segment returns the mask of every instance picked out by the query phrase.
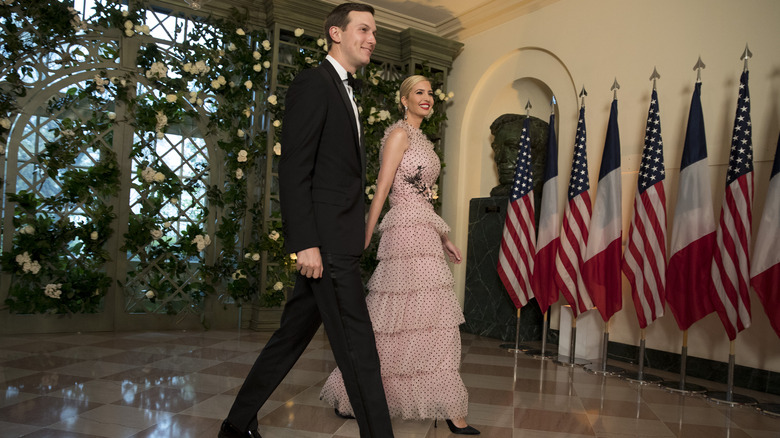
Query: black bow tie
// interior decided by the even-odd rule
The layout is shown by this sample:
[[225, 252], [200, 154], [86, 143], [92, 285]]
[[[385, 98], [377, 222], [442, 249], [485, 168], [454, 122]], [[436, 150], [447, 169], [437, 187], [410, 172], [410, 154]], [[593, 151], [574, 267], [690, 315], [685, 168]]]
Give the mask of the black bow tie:
[[362, 81], [355, 78], [352, 74], [348, 73], [346, 78], [347, 84], [348, 85], [352, 88], [353, 92], [357, 93], [360, 89], [362, 85]]

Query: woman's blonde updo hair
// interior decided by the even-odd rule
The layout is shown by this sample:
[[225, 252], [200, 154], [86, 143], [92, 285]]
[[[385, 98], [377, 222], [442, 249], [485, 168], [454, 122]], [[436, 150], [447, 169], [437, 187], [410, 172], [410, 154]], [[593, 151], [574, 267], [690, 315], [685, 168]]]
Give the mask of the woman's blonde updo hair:
[[422, 75], [413, 75], [406, 78], [402, 83], [400, 87], [399, 96], [399, 101], [398, 105], [402, 115], [404, 115], [405, 111], [404, 105], [400, 99], [404, 97], [408, 98], [413, 89], [415, 85], [422, 81], [426, 81], [431, 82], [428, 78]]

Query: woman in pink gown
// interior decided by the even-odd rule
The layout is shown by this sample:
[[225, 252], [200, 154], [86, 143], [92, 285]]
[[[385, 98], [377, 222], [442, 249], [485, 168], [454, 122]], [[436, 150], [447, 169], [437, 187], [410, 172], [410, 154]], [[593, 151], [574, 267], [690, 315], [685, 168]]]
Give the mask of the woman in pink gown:
[[[377, 254], [379, 263], [368, 284], [367, 302], [379, 353], [383, 383], [391, 416], [406, 419], [444, 418], [453, 434], [480, 434], [477, 430], [467, 424], [468, 395], [459, 373], [461, 353], [461, 344], [458, 326], [464, 322], [462, 311], [453, 291], [454, 280], [446, 260], [461, 263], [461, 252], [448, 238], [449, 227], [433, 209], [432, 202], [435, 197], [434, 185], [440, 172], [440, 163], [431, 143], [420, 129], [421, 122], [432, 110], [434, 98], [429, 79], [416, 75], [408, 78], [401, 84], [400, 97], [404, 118], [387, 128], [382, 140], [377, 188], [369, 210], [366, 231], [366, 247], [370, 241], [385, 201], [389, 196], [390, 208], [378, 228], [382, 233]], [[321, 398], [333, 406], [338, 414], [345, 417], [353, 414], [338, 367], [330, 375], [321, 392]]]

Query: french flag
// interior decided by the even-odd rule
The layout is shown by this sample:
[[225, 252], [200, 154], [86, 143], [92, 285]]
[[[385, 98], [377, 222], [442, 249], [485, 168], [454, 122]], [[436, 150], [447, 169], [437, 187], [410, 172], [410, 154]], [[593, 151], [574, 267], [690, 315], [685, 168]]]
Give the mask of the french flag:
[[555, 116], [551, 114], [549, 125], [549, 137], [543, 187], [537, 238], [536, 253], [533, 278], [533, 288], [536, 299], [542, 313], [546, 313], [549, 307], [558, 300], [558, 290], [555, 280], [555, 273], [556, 269], [555, 260], [560, 242], [559, 234], [560, 220], [558, 209], [558, 159], [557, 142], [555, 134]]
[[715, 310], [710, 299], [715, 293], [710, 268], [712, 260], [716, 235], [705, 133], [701, 100], [701, 83], [697, 82], [693, 93], [680, 169], [678, 197], [674, 214], [670, 255], [667, 271], [666, 299], [680, 330], [686, 330], [694, 323]]
[[779, 137], [764, 207], [755, 244], [752, 255], [751, 278], [750, 282], [763, 305], [765, 311], [776, 334], [780, 337], [780, 286], [780, 250], [777, 249], [780, 245], [780, 137]]
[[621, 169], [620, 144], [618, 125], [618, 104], [616, 98], [612, 102], [599, 176], [599, 180], [590, 228], [583, 273], [586, 286], [594, 304], [600, 313], [604, 321], [608, 321], [614, 314], [622, 308], [622, 279], [621, 272], [622, 253]]

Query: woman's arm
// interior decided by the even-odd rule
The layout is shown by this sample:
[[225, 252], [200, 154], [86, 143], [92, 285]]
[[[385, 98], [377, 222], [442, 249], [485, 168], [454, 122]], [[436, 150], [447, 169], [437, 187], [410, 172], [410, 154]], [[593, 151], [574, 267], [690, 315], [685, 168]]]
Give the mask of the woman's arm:
[[391, 132], [385, 142], [382, 154], [381, 164], [376, 184], [377, 187], [369, 209], [366, 227], [365, 244], [364, 248], [367, 248], [370, 243], [372, 235], [380, 214], [391, 188], [397, 170], [405, 152], [409, 146], [409, 142], [407, 134], [404, 129], [399, 127]]

